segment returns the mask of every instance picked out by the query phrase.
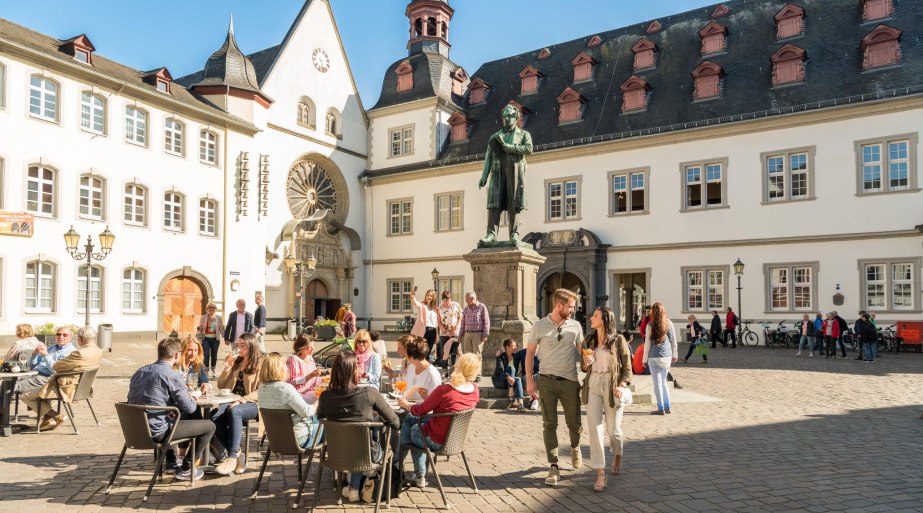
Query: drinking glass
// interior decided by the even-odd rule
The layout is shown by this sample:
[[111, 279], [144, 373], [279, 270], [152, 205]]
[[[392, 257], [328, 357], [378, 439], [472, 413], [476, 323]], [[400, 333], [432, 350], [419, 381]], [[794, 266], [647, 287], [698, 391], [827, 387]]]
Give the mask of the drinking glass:
[[19, 362], [20, 366], [23, 371], [29, 370], [30, 366], [30, 354], [25, 350], [19, 352], [18, 357]]
[[407, 386], [407, 382], [404, 380], [397, 380], [394, 385], [396, 390], [398, 390], [399, 393], [403, 394], [403, 393]]

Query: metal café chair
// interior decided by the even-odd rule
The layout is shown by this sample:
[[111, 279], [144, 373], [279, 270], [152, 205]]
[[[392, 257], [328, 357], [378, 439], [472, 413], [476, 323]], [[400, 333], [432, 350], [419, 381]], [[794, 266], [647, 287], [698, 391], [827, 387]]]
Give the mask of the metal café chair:
[[[195, 436], [179, 439], [174, 439], [173, 435], [180, 421], [173, 422], [166, 434], [160, 442], [154, 441], [151, 433], [147, 413], [172, 412], [176, 418], [180, 418], [180, 410], [175, 407], [147, 405], [134, 405], [121, 402], [115, 404], [116, 410], [125, 441], [124, 445], [105, 491], [106, 494], [110, 494], [113, 483], [126, 453], [127, 449], [140, 450], [154, 450], [156, 461], [154, 471], [146, 492], [142, 499], [145, 503], [150, 495], [155, 481], [162, 473], [162, 467], [168, 449], [175, 443], [187, 441], [191, 442], [189, 450], [191, 455], [191, 472], [194, 477], [196, 471], [195, 460]], [[190, 479], [189, 487], [192, 487], [194, 479]]]
[[[375, 513], [378, 513], [383, 489], [387, 489], [386, 500], [387, 505], [390, 509], [390, 489], [393, 454], [390, 447], [390, 428], [382, 422], [346, 422], [321, 420], [321, 426], [324, 431], [324, 443], [320, 454], [313, 505], [310, 510], [312, 512], [317, 508], [322, 474], [324, 467], [330, 468], [335, 474], [339, 472], [367, 472], [378, 471], [382, 482], [378, 488], [375, 504]], [[378, 428], [382, 451], [381, 461], [377, 462], [373, 460], [371, 448], [372, 440], [372, 428]], [[336, 493], [337, 505], [342, 505], [342, 482], [336, 478]], [[314, 446], [319, 444], [316, 436]]]
[[[300, 483], [293, 508], [298, 508], [312, 463], [314, 455], [318, 447], [315, 443], [307, 450], [298, 444], [294, 434], [292, 415], [294, 411], [287, 409], [270, 409], [260, 408], [260, 414], [263, 420], [265, 435], [268, 440], [268, 447], [259, 473], [251, 493], [251, 499], [256, 499], [260, 485], [272, 453], [282, 456], [297, 456], [298, 468], [298, 476]], [[318, 439], [322, 437], [323, 430], [320, 426], [314, 437]], [[307, 468], [302, 469], [304, 455], [307, 455]]]
[[[55, 392], [57, 399], [57, 412], [61, 412], [62, 405], [71, 423], [75, 434], [80, 434], [75, 423], [73, 409], [73, 404], [79, 401], [86, 401], [86, 402], [98, 427], [100, 424], [90, 401], [92, 394], [92, 388], [98, 369], [89, 369], [91, 370], [59, 373], [52, 375], [49, 380], [49, 385]], [[62, 393], [61, 386], [61, 379], [67, 377], [77, 377], [78, 379], [73, 397], [69, 399]], [[36, 432], [41, 433], [40, 427], [42, 419], [42, 406], [43, 402], [39, 401], [38, 405], [36, 425]]]

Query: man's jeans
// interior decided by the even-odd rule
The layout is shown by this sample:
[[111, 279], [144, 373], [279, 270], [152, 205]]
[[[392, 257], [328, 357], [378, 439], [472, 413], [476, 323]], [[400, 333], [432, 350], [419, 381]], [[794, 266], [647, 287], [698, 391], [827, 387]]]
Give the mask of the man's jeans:
[[810, 352], [813, 353], [812, 345], [810, 339], [814, 337], [810, 337], [806, 336], [802, 335], [800, 339], [798, 351], [800, 353], [805, 346], [807, 346]]
[[865, 342], [865, 360], [870, 361], [874, 360], [877, 347], [877, 342]]

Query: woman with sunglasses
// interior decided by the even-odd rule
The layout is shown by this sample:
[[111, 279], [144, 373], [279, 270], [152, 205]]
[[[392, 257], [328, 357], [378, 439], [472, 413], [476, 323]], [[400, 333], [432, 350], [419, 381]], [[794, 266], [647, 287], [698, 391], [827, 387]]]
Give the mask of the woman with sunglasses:
[[369, 386], [379, 389], [381, 380], [382, 364], [380, 355], [372, 349], [372, 342], [370, 333], [366, 329], [357, 330], [354, 340], [354, 346], [360, 372], [360, 377], [368, 380]]
[[597, 479], [593, 490], [598, 493], [605, 490], [607, 482], [605, 471], [605, 436], [609, 437], [611, 449], [614, 455], [610, 473], [614, 475], [620, 472], [624, 441], [621, 429], [621, 423], [624, 411], [622, 400], [624, 392], [631, 381], [630, 350], [624, 337], [617, 332], [617, 321], [614, 312], [606, 307], [599, 307], [594, 312], [590, 320], [591, 329], [584, 341], [582, 368], [586, 374], [581, 391], [581, 402], [586, 405], [590, 444], [591, 465], [597, 472]]

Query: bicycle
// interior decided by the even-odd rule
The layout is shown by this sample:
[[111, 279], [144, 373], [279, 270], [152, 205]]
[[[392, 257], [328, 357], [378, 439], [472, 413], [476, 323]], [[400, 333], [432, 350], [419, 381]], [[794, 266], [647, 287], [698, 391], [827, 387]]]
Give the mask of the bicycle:
[[896, 335], [894, 331], [895, 325], [885, 327], [885, 333], [878, 332], [878, 348], [879, 352], [886, 352], [888, 351], [896, 353], [900, 350], [903, 343], [903, 338]]
[[412, 315], [405, 315], [404, 320], [397, 322], [397, 328], [399, 332], [405, 332], [409, 333], [412, 329], [415, 323], [415, 317]]
[[759, 338], [756, 332], [752, 331], [749, 327], [750, 323], [756, 322], [751, 320], [747, 321], [741, 320], [741, 322], [744, 326], [740, 334], [740, 339], [741, 340], [737, 341], [743, 345], [750, 346], [757, 346], [758, 344]]
[[775, 345], [781, 345], [787, 348], [794, 342], [797, 346], [797, 341], [792, 340], [793, 336], [797, 335], [797, 331], [788, 332], [784, 320], [781, 320], [773, 331], [770, 327], [770, 322], [761, 323], [764, 329], [764, 338], [767, 349]]

